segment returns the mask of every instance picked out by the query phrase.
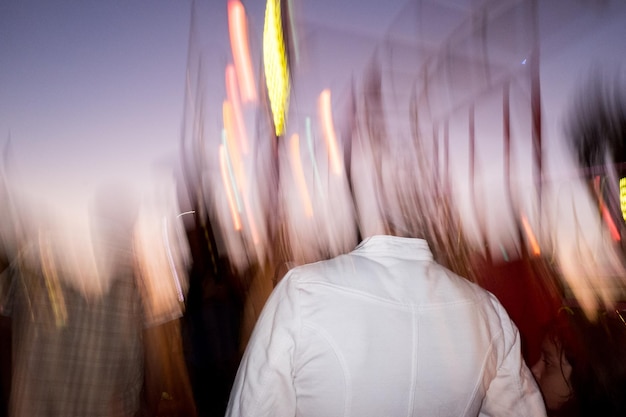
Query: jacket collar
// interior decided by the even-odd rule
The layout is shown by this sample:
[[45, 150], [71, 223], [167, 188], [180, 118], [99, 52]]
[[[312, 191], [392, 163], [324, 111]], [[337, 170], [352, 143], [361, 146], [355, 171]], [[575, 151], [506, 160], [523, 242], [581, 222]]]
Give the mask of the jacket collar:
[[428, 243], [424, 239], [399, 237], [388, 235], [375, 235], [365, 239], [354, 249], [353, 253], [359, 255], [375, 256], [380, 255], [406, 259], [429, 260], [433, 260], [432, 252], [430, 251]]

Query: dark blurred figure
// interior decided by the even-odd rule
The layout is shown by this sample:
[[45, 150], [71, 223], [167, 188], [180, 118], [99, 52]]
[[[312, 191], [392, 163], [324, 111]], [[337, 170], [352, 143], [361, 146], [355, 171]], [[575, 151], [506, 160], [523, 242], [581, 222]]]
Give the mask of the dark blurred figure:
[[[603, 311], [590, 311], [588, 306], [584, 311], [578, 307], [563, 307], [554, 321], [548, 328], [542, 346], [542, 356], [532, 369], [541, 388], [547, 408], [552, 416], [598, 416], [609, 417], [626, 415], [626, 326], [623, 313], [619, 308], [610, 308]], [[626, 175], [626, 82], [624, 70], [594, 68], [588, 80], [577, 93], [566, 126], [566, 133], [570, 148], [583, 174], [589, 181], [591, 197], [598, 202], [601, 209], [606, 208], [613, 221], [617, 220], [620, 231], [624, 229], [620, 204], [620, 179]], [[617, 276], [610, 289], [604, 281], [598, 284], [596, 296], [599, 305], [602, 292], [614, 291], [610, 297], [613, 302], [616, 294], [623, 291], [622, 276]], [[623, 234], [620, 241], [623, 256]]]
[[620, 170], [619, 164], [626, 162], [626, 74], [623, 69], [619, 70], [602, 70], [598, 68], [592, 70], [588, 80], [582, 85], [575, 98], [566, 127], [566, 132], [570, 145], [579, 165], [585, 169], [603, 168], [603, 170]]
[[[57, 239], [44, 230], [20, 248], [17, 258], [3, 275], [0, 297], [0, 312], [12, 318], [13, 366], [9, 415], [13, 417], [83, 417], [87, 416], [124, 417], [155, 415], [162, 390], [159, 384], [162, 373], [158, 362], [144, 360], [158, 357], [150, 351], [156, 346], [144, 345], [144, 330], [149, 323], [145, 315], [133, 251], [133, 228], [138, 209], [131, 196], [118, 187], [102, 189], [96, 200], [93, 233], [94, 268], [88, 268], [89, 262], [76, 258], [89, 252], [59, 251]], [[144, 385], [144, 371], [149, 383]]]
[[197, 411], [199, 417], [223, 417], [225, 412], [231, 387], [236, 373], [240, 357], [240, 336], [244, 291], [237, 276], [231, 270], [227, 261], [217, 254], [213, 232], [209, 223], [205, 228], [198, 222], [187, 232], [192, 254], [192, 265], [189, 275], [189, 290], [181, 326], [185, 356]]
[[542, 392], [550, 416], [577, 417], [589, 417], [593, 416], [616, 417], [626, 415], [626, 326], [621, 310], [597, 312], [597, 316], [591, 320], [579, 307], [563, 307], [552, 324], [547, 328], [540, 359], [532, 368]]
[[[565, 132], [571, 151], [583, 174], [588, 181], [590, 194], [602, 210], [606, 209], [622, 235], [625, 226], [620, 200], [620, 180], [626, 176], [626, 72], [624, 67], [617, 70], [612, 68], [606, 69], [595, 68], [587, 81], [583, 83], [575, 98], [566, 123]], [[624, 251], [624, 238], [620, 242]]]

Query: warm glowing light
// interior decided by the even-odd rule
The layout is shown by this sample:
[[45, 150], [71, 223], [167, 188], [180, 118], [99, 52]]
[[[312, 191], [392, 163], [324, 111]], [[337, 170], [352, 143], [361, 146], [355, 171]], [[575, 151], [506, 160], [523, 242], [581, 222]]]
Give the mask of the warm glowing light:
[[293, 134], [290, 142], [290, 159], [295, 181], [300, 193], [301, 198], [304, 206], [305, 214], [309, 218], [313, 216], [313, 210], [311, 201], [307, 187], [303, 169], [301, 161], [300, 152], [299, 136], [297, 134]]
[[241, 107], [241, 103], [239, 99], [239, 94], [237, 80], [234, 67], [232, 65], [228, 65], [225, 72], [225, 76], [227, 96], [232, 109], [232, 115], [234, 119], [234, 126], [236, 129], [236, 136], [238, 139], [240, 148], [243, 154], [247, 154], [248, 150], [248, 144], [246, 128], [243, 119]]
[[184, 297], [181, 282], [174, 257], [172, 253], [171, 247], [171, 243], [169, 237], [169, 230], [168, 222], [166, 216], [163, 219], [163, 237], [167, 254], [167, 258], [174, 281], [176, 289], [177, 298], [179, 302], [184, 302]]
[[229, 0], [228, 7], [229, 32], [232, 52], [240, 88], [241, 98], [244, 103], [256, 102], [256, 90], [249, 50], [246, 15], [244, 7], [239, 0]]
[[603, 203], [601, 209], [603, 218], [609, 229], [610, 235], [611, 233], [611, 238], [615, 241], [620, 241], [621, 237], [618, 229], [606, 205]]
[[332, 117], [330, 90], [326, 89], [321, 92], [319, 99], [318, 108], [325, 139], [327, 144], [332, 170], [334, 174], [339, 175], [341, 174], [341, 161], [339, 155], [337, 140]]
[[276, 135], [279, 136], [284, 133], [285, 121], [285, 113], [287, 106], [290, 86], [289, 83], [289, 73], [281, 17], [280, 0], [267, 0], [263, 37], [263, 58], [266, 82], [270, 104]]
[[227, 170], [227, 157], [225, 145], [221, 144], [219, 148], [220, 166], [223, 183], [226, 192], [235, 230], [241, 230], [241, 223], [238, 211], [235, 203]]
[[230, 182], [233, 192], [238, 212], [241, 213], [242, 211], [242, 204], [239, 195], [237, 183], [232, 165], [232, 159], [230, 155], [228, 146], [227, 141], [227, 134], [225, 128], [222, 131], [222, 144], [225, 150], [225, 159], [227, 170], [229, 176]]
[[523, 227], [530, 245], [532, 250], [533, 255], [537, 256], [541, 254], [541, 251], [538, 243], [534, 233], [525, 215], [521, 213], [521, 218]]
[[[620, 241], [621, 237], [618, 229], [605, 203], [602, 195], [601, 184], [601, 180], [600, 176], [594, 176], [594, 190], [598, 199], [600, 212], [609, 230], [611, 237], [614, 241]], [[621, 188], [620, 190], [620, 201], [621, 199]], [[621, 187], [621, 181], [620, 183], [620, 189]]]
[[142, 289], [145, 312], [152, 320], [159, 320], [174, 311], [180, 312], [180, 302], [184, 300], [184, 293], [186, 285], [184, 276], [177, 274], [184, 266], [184, 256], [179, 250], [181, 249], [174, 240], [169, 240], [169, 233], [171, 226], [161, 212], [154, 206], [143, 206], [139, 211], [136, 223], [133, 228], [134, 236], [133, 244], [136, 257], [138, 271], [142, 279]]
[[237, 131], [234, 118], [233, 110], [231, 104], [227, 99], [223, 103], [223, 118], [224, 128], [226, 132], [226, 143], [228, 152], [233, 168], [237, 184], [241, 190], [245, 190], [245, 177], [242, 159], [237, 145], [236, 132]]

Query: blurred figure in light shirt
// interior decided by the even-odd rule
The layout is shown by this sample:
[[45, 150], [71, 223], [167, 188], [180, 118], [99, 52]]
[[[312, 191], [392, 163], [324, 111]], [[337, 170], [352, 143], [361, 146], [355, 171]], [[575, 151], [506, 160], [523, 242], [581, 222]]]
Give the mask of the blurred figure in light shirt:
[[256, 325], [244, 355], [233, 387], [227, 412], [228, 417], [249, 416], [509, 416], [530, 417], [546, 415], [540, 392], [521, 354], [519, 333], [502, 306], [493, 295], [435, 262], [427, 241], [420, 239], [376, 234], [364, 240], [350, 253], [328, 260], [295, 268], [289, 271], [271, 294]]

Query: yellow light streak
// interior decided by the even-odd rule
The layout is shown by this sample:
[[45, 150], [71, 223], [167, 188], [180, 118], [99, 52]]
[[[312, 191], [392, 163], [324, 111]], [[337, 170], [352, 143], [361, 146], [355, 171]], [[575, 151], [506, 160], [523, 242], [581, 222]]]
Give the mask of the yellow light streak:
[[263, 36], [263, 57], [266, 82], [276, 136], [280, 136], [284, 133], [285, 123], [285, 114], [287, 107], [290, 86], [289, 81], [289, 71], [282, 27], [281, 15], [280, 0], [267, 0]]

